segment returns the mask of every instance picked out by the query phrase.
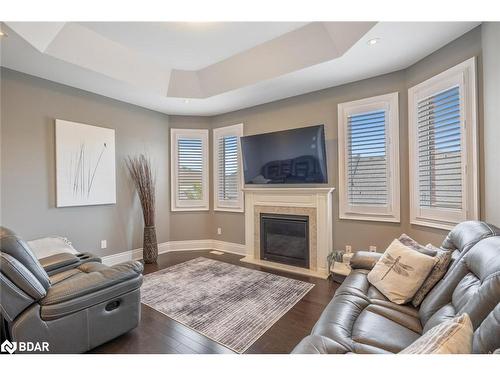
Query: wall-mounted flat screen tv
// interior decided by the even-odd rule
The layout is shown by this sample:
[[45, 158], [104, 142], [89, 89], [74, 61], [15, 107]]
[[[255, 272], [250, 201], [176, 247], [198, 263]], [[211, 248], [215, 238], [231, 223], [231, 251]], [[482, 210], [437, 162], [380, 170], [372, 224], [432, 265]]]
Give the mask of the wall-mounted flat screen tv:
[[328, 182], [326, 157], [324, 125], [314, 126], [269, 133], [241, 137], [241, 144], [245, 184], [315, 184]]

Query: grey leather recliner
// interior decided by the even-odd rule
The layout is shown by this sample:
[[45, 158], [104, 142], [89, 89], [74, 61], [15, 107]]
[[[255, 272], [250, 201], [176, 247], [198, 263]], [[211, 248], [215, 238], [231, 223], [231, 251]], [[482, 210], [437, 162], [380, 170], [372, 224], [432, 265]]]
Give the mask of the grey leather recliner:
[[120, 335], [136, 327], [140, 320], [140, 290], [143, 267], [140, 262], [131, 261], [110, 267], [101, 264], [98, 259], [86, 258], [75, 261], [63, 255], [45, 261], [46, 270], [33, 254], [26, 242], [6, 228], [0, 227], [0, 311], [6, 323], [4, 328], [10, 339], [15, 341], [48, 342], [50, 353], [79, 353], [87, 351]]

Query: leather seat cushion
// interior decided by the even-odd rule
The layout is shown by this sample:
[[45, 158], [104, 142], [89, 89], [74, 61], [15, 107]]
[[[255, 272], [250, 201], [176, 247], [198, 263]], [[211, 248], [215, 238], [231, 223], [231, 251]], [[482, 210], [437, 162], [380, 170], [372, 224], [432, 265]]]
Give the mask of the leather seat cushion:
[[80, 272], [73, 272], [67, 271], [67, 275], [72, 275], [58, 282], [49, 289], [46, 296], [41, 302], [41, 306], [56, 304], [82, 296], [120, 283], [126, 280], [138, 277], [141, 273], [143, 269], [142, 264], [138, 262], [128, 262], [109, 267], [100, 263], [91, 262], [80, 265], [76, 270]]
[[419, 316], [418, 310], [410, 304], [402, 305], [396, 304], [390, 301], [375, 287], [368, 282], [367, 277], [369, 270], [357, 269], [359, 270], [353, 270], [351, 273], [337, 290], [335, 295], [355, 295], [365, 299], [372, 304], [376, 304], [390, 308], [418, 318]]
[[375, 305], [370, 305], [359, 315], [352, 328], [352, 337], [355, 349], [357, 344], [362, 344], [382, 349], [389, 352], [396, 353], [402, 350], [412, 343], [420, 337], [421, 327], [420, 322], [417, 318], [409, 316], [403, 313]]
[[291, 354], [344, 354], [348, 353], [347, 349], [338, 343], [328, 338], [321, 336], [311, 335], [304, 338], [294, 349]]
[[397, 353], [420, 337], [422, 333], [422, 327], [417, 309], [410, 305], [398, 305], [389, 301], [375, 288], [369, 284], [366, 278], [368, 272], [364, 270], [354, 270], [338, 289], [333, 299], [325, 309], [312, 331], [312, 335], [325, 337], [335, 341], [348, 352], [361, 353]]

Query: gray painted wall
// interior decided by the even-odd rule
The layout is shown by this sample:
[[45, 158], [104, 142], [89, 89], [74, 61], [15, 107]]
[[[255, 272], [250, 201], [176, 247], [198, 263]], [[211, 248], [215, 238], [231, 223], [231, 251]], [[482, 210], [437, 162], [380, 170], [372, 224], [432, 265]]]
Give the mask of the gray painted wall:
[[[399, 91], [401, 190], [401, 220], [400, 224], [351, 220], [339, 220], [338, 215], [338, 192], [334, 193], [333, 205], [334, 217], [333, 246], [339, 250], [349, 243], [355, 249], [366, 249], [370, 245], [376, 245], [378, 249], [384, 249], [396, 237], [405, 232], [424, 243], [440, 244], [447, 231], [425, 227], [410, 225], [409, 220], [408, 127], [408, 114], [407, 92], [408, 88], [473, 56], [479, 56], [479, 82], [481, 82], [481, 28], [478, 27], [408, 68], [402, 71], [316, 92], [217, 116], [212, 118], [212, 128], [243, 122], [245, 135], [261, 133], [317, 124], [325, 124], [329, 170], [329, 186], [338, 187], [337, 140], [337, 107], [338, 103]], [[239, 243], [244, 243], [244, 215], [216, 212], [213, 217], [212, 232], [216, 239], [226, 240], [229, 235]], [[482, 112], [482, 95], [479, 99], [480, 117]], [[222, 229], [222, 235], [218, 236], [216, 230], [219, 225]]]
[[[399, 92], [400, 110], [401, 224], [338, 220], [338, 195], [334, 193], [334, 246], [339, 249], [350, 243], [356, 250], [375, 245], [382, 250], [396, 237], [405, 232], [422, 242], [441, 243], [446, 231], [409, 225], [408, 168], [407, 91], [409, 87], [473, 56], [479, 56], [479, 82], [481, 82], [481, 28], [477, 28], [405, 70], [214, 117], [168, 116], [72, 88], [7, 70], [2, 70], [1, 118], [3, 125], [1, 132], [2, 181], [1, 200], [3, 211], [1, 221], [27, 238], [62, 233], [71, 238], [77, 248], [105, 255], [141, 246], [142, 222], [139, 206], [130, 182], [123, 168], [123, 156], [146, 150], [153, 155], [158, 167], [158, 241], [192, 240], [212, 238], [237, 243], [244, 243], [244, 215], [240, 213], [213, 212], [213, 190], [210, 191], [210, 212], [170, 212], [169, 152], [170, 146], [169, 128], [213, 128], [243, 122], [245, 135], [325, 123], [330, 186], [338, 186], [337, 143], [337, 104], [343, 102], [391, 92]], [[116, 129], [118, 205], [58, 209], [54, 208], [55, 194], [54, 123], [55, 117]], [[493, 144], [486, 144], [486, 153], [482, 165], [486, 164], [486, 188], [482, 178], [482, 190], [487, 192], [488, 217], [498, 220], [498, 204], [494, 199], [500, 183], [494, 170], [498, 163]], [[498, 83], [485, 88], [490, 96], [486, 131], [498, 139], [498, 127], [495, 122], [498, 117]], [[484, 73], [498, 81], [498, 51], [494, 42], [498, 37], [498, 23], [492, 34], [488, 28], [488, 47], [490, 51]], [[108, 239], [108, 251], [99, 250], [100, 239]], [[482, 120], [482, 94], [479, 99], [480, 115]], [[217, 235], [217, 227], [222, 228], [222, 235]], [[210, 169], [212, 169], [212, 156], [210, 152]], [[485, 203], [482, 199], [483, 214]]]
[[500, 227], [500, 201], [499, 197], [500, 189], [500, 154], [498, 147], [500, 136], [500, 50], [499, 46], [500, 36], [500, 22], [490, 22], [483, 24], [482, 29], [483, 67], [484, 87], [484, 156], [485, 216], [486, 220]]
[[[391, 92], [400, 92], [401, 104], [406, 101], [406, 89], [403, 71], [321, 91], [218, 116], [211, 119], [214, 127], [231, 125], [240, 122], [244, 123], [244, 134], [248, 135], [277, 130], [281, 130], [324, 123], [326, 140], [328, 167], [329, 185], [334, 187], [338, 186], [337, 139], [337, 104], [343, 102]], [[340, 248], [347, 244], [351, 244], [355, 249], [366, 248], [372, 244], [380, 247], [389, 245], [390, 241], [402, 233], [406, 225], [404, 221], [400, 224], [393, 224], [351, 220], [338, 220], [338, 193], [334, 192], [333, 206], [334, 220], [333, 231], [334, 247]], [[215, 212], [214, 217], [214, 228], [221, 226], [223, 235], [215, 237], [225, 241], [228, 231], [225, 227], [229, 224], [235, 227], [236, 221], [243, 230], [238, 231], [241, 237], [237, 239], [239, 243], [244, 243], [244, 215]], [[400, 105], [400, 122], [404, 122], [406, 115], [406, 109], [405, 105]], [[406, 148], [406, 140], [402, 135], [401, 144], [402, 151]], [[408, 217], [407, 212], [402, 212], [402, 218]], [[408, 190], [402, 185], [402, 191]]]
[[[169, 239], [168, 166], [168, 116], [152, 111], [2, 68], [1, 85], [1, 137], [1, 224], [11, 228], [27, 239], [56, 234], [67, 236], [78, 250], [94, 252], [102, 256], [141, 247], [143, 223], [139, 203], [124, 166], [124, 157], [145, 151], [150, 154], [157, 168], [158, 191], [157, 198], [157, 219], [158, 239], [161, 243]], [[62, 208], [55, 208], [55, 119], [62, 119], [116, 129], [117, 205], [111, 205]], [[109, 247], [101, 251], [99, 242], [105, 238]]]

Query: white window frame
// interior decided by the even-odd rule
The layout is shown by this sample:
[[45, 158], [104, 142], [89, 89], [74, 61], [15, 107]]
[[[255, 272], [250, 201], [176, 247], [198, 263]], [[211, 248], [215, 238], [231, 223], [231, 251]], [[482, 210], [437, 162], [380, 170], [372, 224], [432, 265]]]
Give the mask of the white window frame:
[[[209, 211], [209, 152], [208, 129], [171, 129], [171, 211]], [[202, 169], [202, 200], [184, 201], [178, 200], [178, 191], [177, 187], [178, 183], [178, 139], [181, 138], [202, 139], [202, 144], [203, 162]]]
[[[339, 104], [338, 109], [338, 145], [339, 167], [339, 219], [345, 219], [388, 222], [400, 222], [400, 193], [399, 148], [399, 107], [398, 92], [387, 94]], [[386, 113], [386, 128], [388, 183], [388, 205], [384, 207], [372, 205], [353, 205], [349, 203], [348, 194], [348, 170], [347, 166], [348, 158], [348, 116], [384, 109]]]
[[[243, 136], [243, 123], [213, 129], [213, 141], [212, 145], [213, 159], [214, 192], [213, 191], [214, 207], [214, 211], [244, 212], [244, 199], [243, 186], [242, 163], [240, 138]], [[220, 201], [218, 196], [219, 190], [219, 181], [218, 154], [219, 150], [218, 145], [219, 139], [220, 139], [226, 136], [237, 136], [238, 140], [238, 188], [239, 192], [237, 201], [230, 202]]]
[[[443, 229], [451, 229], [458, 223], [465, 220], [478, 220], [479, 216], [478, 134], [477, 117], [477, 103], [476, 58], [473, 57], [413, 87], [408, 90], [409, 126], [410, 216], [411, 224], [420, 225]], [[418, 132], [416, 120], [416, 107], [421, 100], [446, 90], [458, 85], [460, 93], [461, 118], [462, 126], [461, 138], [462, 152], [462, 182], [463, 192], [462, 197], [464, 206], [462, 210], [437, 208], [421, 208], [419, 204], [418, 169], [418, 156], [417, 152]]]

